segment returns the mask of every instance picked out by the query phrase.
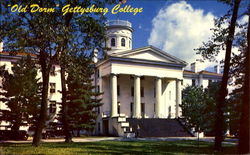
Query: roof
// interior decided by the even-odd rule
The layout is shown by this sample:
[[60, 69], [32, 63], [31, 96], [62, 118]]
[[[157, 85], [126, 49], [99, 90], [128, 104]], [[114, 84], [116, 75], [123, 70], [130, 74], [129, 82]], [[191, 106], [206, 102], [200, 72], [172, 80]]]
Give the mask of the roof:
[[27, 53], [23, 52], [15, 53], [15, 55], [13, 51], [13, 53], [11, 52], [2, 51], [1, 53], [0, 51], [0, 55], [4, 55], [13, 56], [25, 56], [29, 55], [33, 57], [37, 57], [37, 55], [32, 53]]
[[201, 74], [206, 75], [219, 76], [221, 76], [222, 78], [223, 74], [219, 74], [214, 72], [210, 72], [205, 70], [203, 70], [199, 72], [195, 72], [188, 70], [184, 70], [184, 74], [187, 74], [191, 75], [189, 74], [193, 75], [197, 75]]
[[[186, 62], [178, 58], [163, 51], [153, 46], [144, 46], [146, 47], [138, 48], [134, 49], [120, 52], [109, 55], [109, 57], [117, 57], [127, 59], [136, 60], [147, 61], [151, 61], [156, 63], [163, 62], [161, 63], [175, 64], [183, 66], [186, 66], [187, 64]], [[145, 56], [146, 52], [148, 54], [146, 58]]]

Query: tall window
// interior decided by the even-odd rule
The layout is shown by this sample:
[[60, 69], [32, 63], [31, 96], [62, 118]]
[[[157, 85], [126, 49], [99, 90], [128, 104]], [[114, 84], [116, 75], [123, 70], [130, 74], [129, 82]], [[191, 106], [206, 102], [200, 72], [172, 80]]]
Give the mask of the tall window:
[[116, 42], [115, 44], [115, 38], [112, 38], [111, 41], [111, 46], [115, 46]]
[[133, 111], [134, 107], [133, 109], [134, 103], [132, 101], [130, 104], [130, 108], [131, 118], [133, 115]]
[[56, 83], [50, 83], [50, 93], [55, 93], [56, 87]]
[[51, 113], [51, 114], [56, 112], [56, 101], [50, 101], [49, 106], [49, 113]]
[[131, 96], [134, 96], [134, 87], [132, 85], [131, 90]]
[[194, 79], [192, 79], [192, 86], [195, 86], [196, 80]]
[[121, 86], [117, 85], [117, 96], [120, 96], [120, 87]]
[[55, 70], [55, 66], [52, 66], [51, 69], [50, 74], [51, 76], [55, 76], [56, 75]]
[[141, 103], [141, 114], [144, 119], [145, 116], [145, 103]]
[[123, 37], [121, 40], [121, 46], [125, 47], [125, 39]]
[[141, 97], [144, 97], [144, 87], [141, 87]]
[[121, 105], [119, 101], [118, 104], [117, 109], [119, 115], [120, 113], [120, 111], [121, 107], [120, 109]]

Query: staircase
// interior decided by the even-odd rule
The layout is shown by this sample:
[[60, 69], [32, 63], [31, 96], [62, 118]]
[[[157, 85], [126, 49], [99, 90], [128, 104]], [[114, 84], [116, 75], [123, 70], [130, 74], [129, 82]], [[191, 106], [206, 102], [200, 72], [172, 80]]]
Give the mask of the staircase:
[[167, 119], [149, 118], [139, 119], [131, 118], [127, 118], [126, 120], [129, 124], [129, 125], [132, 129], [137, 135], [139, 137], [193, 137], [193, 134], [189, 132], [181, 122], [177, 119]]
[[131, 137], [129, 138], [135, 137], [135, 134], [130, 126], [129, 122], [125, 119], [127, 119], [125, 115], [126, 114], [119, 114], [119, 116], [114, 118], [112, 118], [112, 125], [113, 123], [112, 131], [113, 129], [112, 133], [114, 133], [111, 135], [115, 136], [126, 137]]

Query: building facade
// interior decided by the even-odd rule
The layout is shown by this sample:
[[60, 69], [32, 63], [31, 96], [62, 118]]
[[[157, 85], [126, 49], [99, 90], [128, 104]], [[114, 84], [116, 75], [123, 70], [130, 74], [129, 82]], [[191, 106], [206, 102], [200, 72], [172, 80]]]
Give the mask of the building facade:
[[180, 107], [182, 100], [181, 92], [184, 87], [188, 85], [197, 85], [207, 87], [210, 82], [221, 80], [221, 74], [197, 70], [198, 67], [196, 63], [191, 64], [191, 71], [185, 70], [187, 63], [155, 47], [150, 46], [134, 49], [130, 48], [132, 44], [131, 40], [133, 31], [131, 24], [127, 21], [116, 20], [107, 22], [107, 38], [106, 46], [110, 49], [107, 53], [108, 55], [107, 59], [97, 62], [97, 73], [96, 80], [98, 91], [104, 93], [102, 97], [104, 105], [98, 110], [100, 114], [98, 118], [97, 133], [118, 135], [121, 136], [131, 130], [129, 122], [125, 120], [129, 118], [138, 119], [146, 118], [165, 119], [176, 119], [182, 116]]
[[[199, 68], [196, 63], [191, 64], [191, 70], [185, 70], [186, 62], [155, 47], [151, 46], [141, 47], [143, 48], [132, 49], [132, 37], [133, 31], [131, 22], [120, 20], [108, 21], [106, 27], [106, 32], [107, 38], [106, 45], [109, 49], [107, 52], [107, 58], [103, 60], [94, 59], [96, 66], [96, 71], [94, 81], [98, 92], [104, 92], [101, 96], [103, 105], [97, 109], [99, 115], [98, 116], [94, 134], [101, 135], [105, 135], [126, 136], [126, 134], [135, 133], [135, 127], [132, 127], [128, 119], [141, 120], [148, 119], [152, 120], [163, 119], [178, 119], [181, 115], [182, 89], [189, 85], [194, 85], [206, 87], [209, 85], [209, 82], [219, 81], [222, 75], [217, 72], [210, 72], [202, 70], [196, 70]], [[52, 116], [59, 112], [60, 108], [61, 98], [60, 66], [54, 64], [50, 76], [48, 106], [48, 111]], [[3, 52], [0, 48], [0, 66], [5, 65], [7, 69], [11, 72], [12, 63], [24, 55], [20, 54], [11, 57], [7, 52]], [[0, 101], [0, 110], [6, 109], [5, 104]], [[1, 130], [7, 126], [6, 122], [1, 122]], [[40, 71], [37, 76], [41, 77]]]

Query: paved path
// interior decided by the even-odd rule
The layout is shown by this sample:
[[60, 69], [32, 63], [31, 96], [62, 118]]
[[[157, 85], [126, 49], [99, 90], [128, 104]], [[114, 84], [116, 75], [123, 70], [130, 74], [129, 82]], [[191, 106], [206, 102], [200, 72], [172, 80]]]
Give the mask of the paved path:
[[[132, 138], [114, 137], [87, 137], [89, 138], [83, 137], [85, 138], [73, 138], [73, 141], [76, 142], [90, 142], [107, 141], [171, 141], [188, 140], [197, 140], [197, 137], [167, 137], [143, 138]], [[29, 140], [23, 141], [14, 141], [10, 140], [8, 141], [0, 141], [0, 143], [32, 143], [32, 138], [27, 139]], [[42, 142], [64, 142], [64, 139], [60, 138], [61, 139], [43, 139]], [[231, 144], [236, 145], [238, 140], [236, 139], [225, 139], [227, 140], [222, 143], [227, 144]], [[214, 142], [214, 137], [203, 137], [205, 138], [200, 138], [200, 141], [210, 142]]]

